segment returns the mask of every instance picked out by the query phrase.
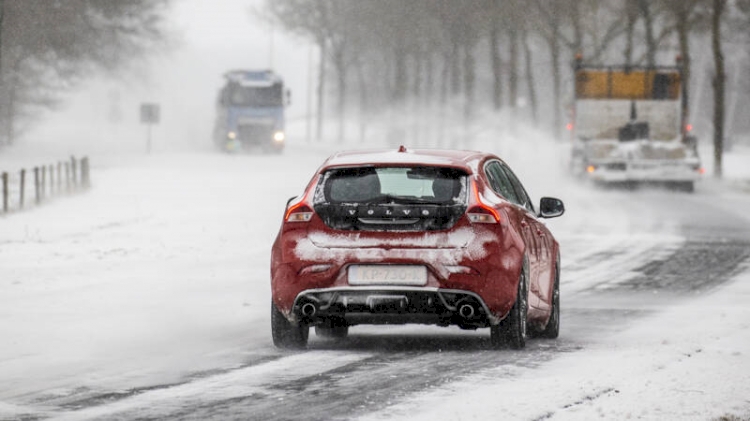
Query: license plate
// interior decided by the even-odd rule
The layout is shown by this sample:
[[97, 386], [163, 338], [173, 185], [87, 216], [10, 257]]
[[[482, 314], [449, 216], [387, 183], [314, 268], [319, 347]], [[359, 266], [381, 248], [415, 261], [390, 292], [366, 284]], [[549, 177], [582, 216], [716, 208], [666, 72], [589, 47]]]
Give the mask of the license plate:
[[396, 285], [419, 286], [427, 285], [427, 272], [426, 267], [415, 265], [351, 265], [348, 270], [348, 280], [350, 285]]

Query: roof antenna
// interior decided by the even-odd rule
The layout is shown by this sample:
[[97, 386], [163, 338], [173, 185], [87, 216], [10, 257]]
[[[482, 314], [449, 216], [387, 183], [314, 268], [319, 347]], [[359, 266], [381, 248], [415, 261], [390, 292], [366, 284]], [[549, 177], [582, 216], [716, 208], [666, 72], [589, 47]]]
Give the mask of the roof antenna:
[[401, 145], [398, 150], [398, 152], [403, 153], [407, 152], [407, 150], [405, 146], [403, 145]]

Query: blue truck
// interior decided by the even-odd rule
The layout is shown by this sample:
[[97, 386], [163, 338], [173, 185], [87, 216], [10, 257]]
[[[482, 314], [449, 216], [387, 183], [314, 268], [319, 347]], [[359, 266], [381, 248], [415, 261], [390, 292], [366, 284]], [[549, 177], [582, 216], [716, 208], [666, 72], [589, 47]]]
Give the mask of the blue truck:
[[235, 70], [227, 72], [224, 76], [225, 82], [219, 93], [216, 108], [216, 120], [213, 137], [216, 147], [226, 152], [257, 151], [272, 153], [280, 153], [285, 146], [286, 136], [284, 129], [284, 107], [289, 104], [290, 92], [284, 89], [283, 79], [271, 70]]

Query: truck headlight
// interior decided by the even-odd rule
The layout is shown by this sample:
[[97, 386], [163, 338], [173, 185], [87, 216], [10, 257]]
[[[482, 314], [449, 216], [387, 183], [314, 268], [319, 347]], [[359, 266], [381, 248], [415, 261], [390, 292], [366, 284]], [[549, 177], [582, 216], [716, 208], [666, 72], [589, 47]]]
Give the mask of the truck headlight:
[[231, 131], [227, 133], [227, 138], [233, 140], [236, 138], [236, 133], [232, 131]]
[[276, 142], [282, 142], [285, 140], [285, 136], [284, 132], [280, 131], [276, 131], [275, 133], [274, 131], [273, 140]]

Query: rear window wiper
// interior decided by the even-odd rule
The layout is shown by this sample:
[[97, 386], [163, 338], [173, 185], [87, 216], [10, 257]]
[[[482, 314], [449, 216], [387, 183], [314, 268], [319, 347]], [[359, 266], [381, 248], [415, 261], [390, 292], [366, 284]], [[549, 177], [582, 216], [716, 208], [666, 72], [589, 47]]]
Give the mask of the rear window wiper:
[[369, 204], [385, 204], [389, 203], [398, 204], [437, 204], [442, 202], [437, 201], [434, 199], [429, 199], [413, 197], [409, 197], [388, 195], [384, 195], [379, 197], [364, 201], [364, 203]]

